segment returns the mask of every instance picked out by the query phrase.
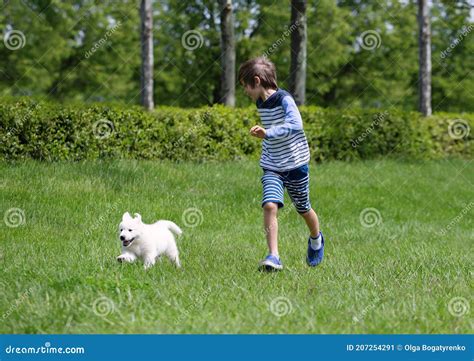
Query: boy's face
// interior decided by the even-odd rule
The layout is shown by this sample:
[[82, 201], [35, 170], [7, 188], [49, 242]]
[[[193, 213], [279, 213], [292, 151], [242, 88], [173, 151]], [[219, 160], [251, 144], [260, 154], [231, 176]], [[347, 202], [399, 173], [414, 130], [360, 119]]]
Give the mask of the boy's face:
[[244, 89], [244, 92], [254, 101], [255, 101], [260, 97], [262, 92], [262, 88], [260, 84], [260, 80], [257, 76], [255, 80], [255, 85], [253, 88], [250, 84], [246, 84], [242, 81], [241, 83]]

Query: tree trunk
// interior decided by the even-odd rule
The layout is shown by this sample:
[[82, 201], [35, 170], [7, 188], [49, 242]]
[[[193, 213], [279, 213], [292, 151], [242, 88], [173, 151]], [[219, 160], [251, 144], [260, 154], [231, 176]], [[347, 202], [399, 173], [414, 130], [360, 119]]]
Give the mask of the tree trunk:
[[219, 0], [220, 9], [221, 35], [221, 71], [220, 100], [219, 102], [227, 106], [235, 107], [235, 65], [236, 59], [235, 50], [234, 27], [232, 0]]
[[419, 33], [419, 111], [425, 116], [429, 116], [432, 114], [431, 101], [431, 40], [430, 16], [428, 0], [418, 0], [419, 12], [418, 11]]
[[289, 30], [291, 31], [291, 54], [290, 77], [290, 91], [294, 96], [296, 104], [301, 105], [305, 103], [306, 70], [306, 56], [307, 52], [306, 47], [307, 37], [306, 6], [307, 0], [291, 0], [291, 22]]
[[154, 62], [153, 49], [153, 19], [152, 0], [141, 0], [140, 12], [141, 22], [141, 41], [142, 55], [141, 78], [141, 102], [144, 107], [149, 110], [154, 109], [153, 92], [153, 66]]

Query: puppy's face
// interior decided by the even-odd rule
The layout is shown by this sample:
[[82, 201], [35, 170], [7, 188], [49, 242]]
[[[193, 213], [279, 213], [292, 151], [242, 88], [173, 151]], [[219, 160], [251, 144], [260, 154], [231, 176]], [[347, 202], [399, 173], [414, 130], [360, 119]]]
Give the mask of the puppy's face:
[[135, 218], [132, 218], [127, 211], [123, 216], [122, 221], [119, 225], [119, 237], [121, 242], [124, 247], [129, 247], [140, 235], [142, 226], [141, 217], [139, 214], [135, 214]]

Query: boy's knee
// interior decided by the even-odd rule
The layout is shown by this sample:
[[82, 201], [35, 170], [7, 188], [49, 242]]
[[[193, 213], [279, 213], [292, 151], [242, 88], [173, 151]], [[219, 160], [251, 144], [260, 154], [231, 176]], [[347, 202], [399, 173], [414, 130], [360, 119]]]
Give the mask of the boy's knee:
[[273, 202], [268, 202], [263, 205], [264, 212], [277, 212], [278, 210], [278, 204]]
[[314, 209], [310, 208], [306, 210], [303, 209], [302, 211], [298, 211], [298, 212], [302, 217], [306, 217], [310, 215], [312, 210]]

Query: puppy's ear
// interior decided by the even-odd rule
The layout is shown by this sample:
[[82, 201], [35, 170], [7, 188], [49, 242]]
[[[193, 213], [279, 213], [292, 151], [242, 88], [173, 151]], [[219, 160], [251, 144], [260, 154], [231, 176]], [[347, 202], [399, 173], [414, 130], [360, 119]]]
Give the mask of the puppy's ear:
[[129, 212], [125, 212], [123, 215], [123, 220], [126, 221], [124, 220], [128, 220], [132, 219], [132, 218]]
[[141, 222], [141, 215], [137, 213], [135, 213], [134, 216], [136, 219], [139, 219], [137, 220]]

